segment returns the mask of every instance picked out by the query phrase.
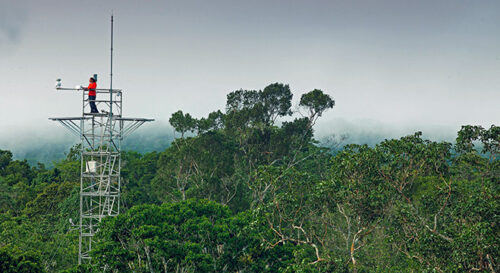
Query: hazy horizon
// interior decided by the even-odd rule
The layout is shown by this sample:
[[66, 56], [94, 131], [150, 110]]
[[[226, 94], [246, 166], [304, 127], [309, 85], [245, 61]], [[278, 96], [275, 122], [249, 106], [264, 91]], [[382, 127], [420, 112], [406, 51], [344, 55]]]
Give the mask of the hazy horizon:
[[[333, 119], [333, 129], [322, 125], [315, 125], [315, 137], [322, 145], [331, 146], [332, 140], [338, 141], [340, 137], [346, 137], [338, 145], [342, 146], [348, 144], [367, 144], [372, 146], [386, 139], [398, 138], [421, 131], [424, 139], [429, 139], [433, 141], [445, 141], [454, 143], [458, 129], [454, 132], [449, 128], [435, 128], [429, 127], [425, 130], [414, 130], [410, 127], [403, 128], [399, 127], [392, 127], [369, 120], [359, 121], [359, 123], [351, 123], [341, 119]], [[20, 129], [16, 138], [0, 135], [0, 150], [10, 150], [16, 159], [22, 160], [26, 159], [31, 164], [38, 162], [50, 165], [55, 160], [63, 159], [71, 147], [80, 142], [79, 138], [69, 133], [67, 129], [58, 124], [53, 122], [54, 127], [41, 129], [34, 135], [30, 129]], [[124, 151], [150, 152], [155, 151], [161, 152], [169, 146], [174, 137], [180, 137], [168, 123], [163, 121], [158, 121], [146, 125], [126, 139], [123, 143], [122, 147]], [[318, 122], [321, 123], [321, 117]]]

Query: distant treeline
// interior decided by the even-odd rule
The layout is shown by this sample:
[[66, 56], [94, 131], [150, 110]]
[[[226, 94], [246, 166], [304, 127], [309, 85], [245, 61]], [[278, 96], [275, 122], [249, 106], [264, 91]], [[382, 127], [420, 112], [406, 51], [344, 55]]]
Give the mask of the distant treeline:
[[[79, 142], [78, 138], [74, 137], [68, 133], [68, 136], [61, 141], [57, 142], [46, 140], [38, 141], [32, 144], [20, 145], [11, 151], [14, 155], [14, 159], [26, 160], [32, 167], [40, 163], [41, 163], [48, 167], [53, 167], [55, 162], [62, 160], [66, 157], [68, 150]], [[122, 150], [127, 151], [135, 151], [142, 154], [154, 151], [162, 151], [168, 148], [174, 137], [172, 133], [172, 129], [167, 127], [162, 127], [158, 128], [147, 128], [132, 135], [125, 139], [122, 144]]]

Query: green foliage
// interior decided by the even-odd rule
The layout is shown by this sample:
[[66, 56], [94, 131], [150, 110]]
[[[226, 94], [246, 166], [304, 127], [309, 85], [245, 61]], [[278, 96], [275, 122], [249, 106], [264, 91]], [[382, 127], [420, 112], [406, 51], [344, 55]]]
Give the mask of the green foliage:
[[0, 174], [4, 175], [5, 169], [9, 164], [12, 160], [12, 154], [10, 151], [0, 150]]
[[4, 247], [5, 248], [0, 248], [0, 272], [7, 273], [39, 273], [46, 271], [41, 267], [36, 254], [27, 252], [20, 254], [10, 250]]
[[247, 214], [233, 215], [228, 208], [217, 203], [199, 199], [190, 199], [185, 201], [174, 203], [165, 203], [161, 206], [151, 205], [143, 205], [132, 208], [126, 213], [114, 218], [107, 218], [102, 222], [100, 231], [96, 234], [96, 243], [92, 252], [96, 268], [105, 268], [110, 271], [125, 271], [148, 272], [152, 271], [213, 272], [232, 272], [251, 269], [260, 272], [277, 272], [284, 262], [274, 260], [277, 254], [283, 259], [287, 252], [286, 247], [279, 247], [269, 251], [262, 247], [259, 240], [259, 228], [253, 229], [246, 228], [251, 224]]
[[[75, 214], [78, 202], [72, 202], [71, 206], [65, 207], [61, 204], [67, 204], [71, 198], [69, 196], [76, 186], [79, 179], [79, 163], [78, 158], [68, 156], [68, 159], [56, 163], [56, 168], [48, 170], [41, 164], [31, 168], [25, 161], [12, 160], [5, 166], [0, 177], [0, 246], [17, 252], [9, 256], [22, 266], [13, 270], [21, 272], [49, 272], [66, 267], [74, 261], [77, 238], [75, 233], [68, 233], [68, 217], [70, 213], [73, 218], [79, 217]], [[78, 163], [78, 171], [74, 171], [74, 162]]]
[[299, 105], [308, 109], [310, 119], [313, 120], [318, 117], [320, 117], [325, 110], [332, 108], [335, 104], [334, 100], [327, 94], [324, 94], [320, 89], [314, 89], [314, 90], [302, 95], [300, 101]]
[[199, 134], [213, 130], [216, 130], [222, 127], [223, 125], [224, 114], [219, 110], [210, 113], [207, 118], [202, 118], [199, 120], [197, 120], [196, 127], [198, 134]]
[[196, 126], [196, 120], [192, 118], [190, 114], [188, 114], [188, 113], [184, 115], [182, 111], [180, 110], [174, 113], [173, 113], [169, 121], [172, 126], [177, 131], [181, 133], [181, 137], [184, 137], [184, 134], [189, 131], [193, 132]]
[[28, 202], [24, 210], [24, 214], [30, 217], [45, 216], [51, 215], [58, 216], [58, 204], [64, 201], [68, 197], [70, 192], [79, 185], [76, 183], [64, 182], [60, 184], [51, 184], [45, 187], [41, 193], [36, 196], [33, 200]]
[[456, 141], [456, 151], [464, 153], [469, 153], [473, 151], [474, 147], [474, 141], [480, 141], [483, 146], [482, 153], [489, 153], [496, 158], [496, 157], [500, 152], [500, 127], [493, 125], [488, 130], [484, 129], [480, 126], [475, 126], [467, 125], [462, 127], [458, 134]]
[[227, 95], [225, 126], [230, 129], [235, 128], [241, 128], [251, 126], [258, 126], [259, 124], [270, 125], [274, 123], [278, 117], [288, 116], [292, 114], [291, 107], [291, 100], [293, 96], [288, 85], [284, 85], [279, 83], [274, 83], [264, 88], [264, 91], [246, 90], [237, 90]]
[[123, 183], [121, 201], [125, 208], [129, 208], [136, 205], [151, 203], [157, 203], [159, 202], [152, 188], [151, 182], [155, 175], [157, 170], [157, 163], [159, 159], [159, 153], [154, 152], [143, 155], [136, 152], [122, 152], [122, 166], [121, 173]]
[[500, 165], [500, 127], [463, 126], [458, 133], [455, 145], [423, 139], [420, 132], [397, 139], [386, 140], [372, 147], [365, 145], [347, 145], [334, 153], [328, 148], [320, 147], [314, 137], [313, 125], [320, 116], [335, 104], [330, 96], [316, 89], [302, 96], [299, 105], [309, 113], [306, 117], [296, 118], [291, 102], [292, 94], [288, 84], [274, 83], [261, 90], [238, 90], [228, 94], [225, 111], [218, 110], [198, 119], [180, 111], [173, 114], [169, 122], [182, 135], [163, 151], [143, 154], [131, 151], [122, 153], [122, 215], [101, 221], [92, 252], [92, 264], [77, 266], [78, 232], [70, 227], [68, 219], [78, 220], [81, 146], [73, 146], [64, 159], [47, 168], [42, 164], [29, 164], [24, 160], [13, 160], [11, 152], [0, 150], [0, 272], [13, 272], [302, 272], [498, 272], [499, 257]]
[[[236, 144], [225, 135], [217, 131], [211, 131], [194, 138], [179, 139], [174, 142], [172, 146], [160, 155], [158, 162], [158, 169], [152, 183], [157, 198], [162, 201], [172, 201], [185, 200], [191, 198], [205, 198], [227, 204], [231, 202], [234, 198], [239, 198], [244, 192], [240, 191], [241, 185], [232, 180], [235, 175], [234, 155], [238, 152]], [[236, 203], [233, 209], [237, 210]]]

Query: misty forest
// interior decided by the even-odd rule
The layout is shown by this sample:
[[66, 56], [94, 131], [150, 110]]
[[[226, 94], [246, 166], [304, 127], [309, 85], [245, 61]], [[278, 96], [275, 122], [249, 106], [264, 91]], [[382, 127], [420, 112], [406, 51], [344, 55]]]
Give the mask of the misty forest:
[[325, 111], [334, 111], [334, 98], [317, 89], [301, 95], [298, 105], [291, 104], [293, 95], [288, 85], [274, 82], [261, 90], [238, 90], [227, 94], [226, 107], [199, 118], [179, 110], [171, 115], [169, 121], [177, 136], [168, 147], [161, 151], [142, 153], [135, 151], [122, 152], [121, 215], [102, 219], [95, 237], [89, 264], [77, 265], [78, 247], [78, 232], [68, 219], [79, 219], [80, 167], [80, 146], [76, 145], [66, 152], [66, 157], [49, 165], [13, 159], [12, 151], [0, 150], [0, 272], [500, 272], [500, 265], [500, 198], [500, 127], [493, 125], [487, 128], [472, 124], [462, 126], [453, 143], [425, 139], [420, 132], [394, 139], [387, 139], [375, 145], [350, 144], [342, 137], [332, 136], [329, 141], [319, 142], [314, 134], [314, 125]]

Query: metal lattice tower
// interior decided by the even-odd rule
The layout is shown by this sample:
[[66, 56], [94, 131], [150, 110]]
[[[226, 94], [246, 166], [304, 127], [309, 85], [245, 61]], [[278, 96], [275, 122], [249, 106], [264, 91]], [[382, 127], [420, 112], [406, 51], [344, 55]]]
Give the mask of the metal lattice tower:
[[119, 215], [120, 210], [120, 197], [121, 181], [120, 177], [121, 161], [121, 141], [144, 123], [154, 119], [136, 118], [122, 118], [122, 91], [117, 89], [96, 89], [97, 96], [109, 95], [110, 99], [96, 99], [96, 104], [102, 113], [96, 114], [88, 113], [89, 109], [88, 91], [74, 88], [58, 88], [58, 90], [81, 90], [83, 94], [82, 117], [72, 117], [50, 118], [51, 120], [58, 121], [72, 132], [79, 136], [81, 141], [81, 168], [80, 191], [80, 216], [78, 225], [79, 229], [79, 265], [85, 260], [90, 259], [89, 252], [92, 248], [92, 239], [98, 228], [98, 224], [103, 217]]
[[121, 167], [121, 141], [146, 122], [153, 121], [153, 119], [139, 118], [126, 118], [122, 116], [122, 104], [123, 94], [121, 89], [108, 89], [96, 89], [97, 97], [95, 103], [102, 113], [90, 113], [90, 108], [88, 96], [88, 92], [82, 88], [65, 88], [57, 87], [56, 90], [73, 90], [82, 91], [82, 115], [78, 117], [69, 117], [49, 118], [59, 122], [80, 138], [81, 144], [80, 209], [78, 228], [79, 232], [79, 249], [78, 264], [89, 261], [93, 242], [93, 237], [98, 230], [99, 223], [104, 217], [116, 216], [120, 213]]

